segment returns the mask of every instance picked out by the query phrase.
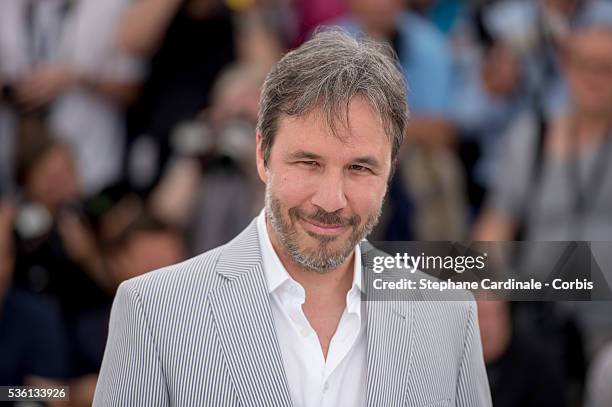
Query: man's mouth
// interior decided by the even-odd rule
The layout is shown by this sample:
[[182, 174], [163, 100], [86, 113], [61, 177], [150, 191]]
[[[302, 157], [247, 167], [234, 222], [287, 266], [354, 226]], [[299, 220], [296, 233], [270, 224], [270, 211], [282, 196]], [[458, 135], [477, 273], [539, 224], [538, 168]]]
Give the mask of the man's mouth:
[[327, 224], [319, 222], [313, 220], [300, 217], [301, 222], [306, 230], [319, 235], [337, 235], [344, 232], [347, 226], [343, 224]]

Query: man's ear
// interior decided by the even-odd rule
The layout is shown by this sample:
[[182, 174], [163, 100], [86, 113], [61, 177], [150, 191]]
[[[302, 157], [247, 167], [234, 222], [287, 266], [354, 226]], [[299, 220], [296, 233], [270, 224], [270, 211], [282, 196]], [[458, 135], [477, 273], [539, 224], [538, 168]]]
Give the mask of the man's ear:
[[264, 160], [264, 155], [262, 145], [262, 136], [259, 131], [256, 136], [256, 159], [257, 171], [260, 178], [264, 183], [267, 183], [268, 177], [267, 171]]

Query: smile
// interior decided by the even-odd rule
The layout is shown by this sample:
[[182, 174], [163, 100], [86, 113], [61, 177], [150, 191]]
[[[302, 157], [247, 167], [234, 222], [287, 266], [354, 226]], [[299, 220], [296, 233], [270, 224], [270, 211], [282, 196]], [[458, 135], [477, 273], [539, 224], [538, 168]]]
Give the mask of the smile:
[[302, 218], [300, 220], [305, 229], [310, 232], [321, 235], [337, 235], [342, 233], [346, 229], [347, 225], [332, 225], [324, 224]]

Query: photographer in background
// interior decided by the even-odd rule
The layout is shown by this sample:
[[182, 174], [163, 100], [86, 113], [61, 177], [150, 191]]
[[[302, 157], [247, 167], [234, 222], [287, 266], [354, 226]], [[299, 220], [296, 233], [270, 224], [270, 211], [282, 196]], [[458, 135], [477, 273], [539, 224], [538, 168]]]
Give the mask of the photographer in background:
[[[128, 114], [129, 147], [128, 168], [130, 179], [138, 187], [146, 188], [155, 183], [171, 152], [170, 139], [176, 126], [195, 117], [199, 111], [208, 105], [210, 90], [216, 76], [223, 67], [236, 59], [236, 43], [231, 14], [220, 2], [213, 0], [138, 0], [133, 2], [123, 17], [118, 29], [118, 42], [123, 52], [149, 60], [149, 73], [143, 85], [142, 94]], [[148, 150], [143, 145], [152, 146], [154, 153], [150, 154], [154, 172], [152, 178], [141, 175], [133, 170], [132, 156], [140, 161]]]
[[254, 138], [260, 91], [266, 72], [248, 64], [235, 64], [223, 70], [213, 87], [210, 107], [200, 114], [198, 120], [182, 128], [173, 139], [176, 153], [157, 188], [153, 191], [149, 202], [153, 213], [165, 222], [186, 230], [190, 243], [190, 253], [195, 254], [225, 243], [246, 226], [264, 202], [264, 190], [255, 173], [255, 158], [252, 153], [255, 146]]
[[67, 356], [68, 375], [71, 380], [71, 398], [79, 399], [81, 391], [91, 394], [85, 398], [91, 403], [91, 395], [103, 353], [111, 298], [114, 288], [114, 284], [107, 272], [86, 208], [86, 202], [82, 197], [72, 151], [56, 139], [38, 116], [25, 116], [20, 118], [18, 136], [16, 175], [21, 194], [17, 203], [14, 225], [14, 239], [15, 263], [13, 281], [15, 287], [59, 304], [62, 322], [65, 327], [69, 352]]
[[[520, 231], [523, 239], [535, 241], [568, 240], [609, 241], [612, 234], [612, 166], [610, 158], [612, 154], [612, 25], [603, 22], [581, 27], [572, 33], [564, 49], [563, 60], [564, 70], [572, 95], [572, 105], [562, 116], [542, 125], [529, 113], [523, 114], [512, 126], [511, 131], [506, 137], [507, 143], [502, 170], [489, 198], [486, 208], [477, 222], [474, 235], [475, 240], [514, 240]], [[566, 304], [577, 309], [576, 316], [586, 335], [587, 350], [590, 355], [612, 338], [611, 305], [605, 302]]]
[[[15, 209], [12, 204], [0, 197], [0, 361], [0, 386], [9, 386], [28, 385], [42, 387], [63, 385], [67, 374], [67, 343], [57, 304], [51, 301], [26, 292], [11, 285], [14, 263], [12, 231], [15, 214]], [[39, 335], [44, 331], [44, 336]]]
[[201, 111], [212, 106], [213, 86], [217, 78], [224, 68], [235, 62], [240, 61], [267, 71], [280, 56], [282, 47], [277, 26], [281, 19], [274, 13], [282, 13], [270, 2], [255, 2], [249, 5], [245, 3], [241, 9], [236, 2], [224, 2], [216, 0], [136, 0], [125, 14], [118, 31], [119, 46], [125, 53], [149, 60], [149, 73], [143, 85], [142, 95], [128, 113], [128, 155], [126, 159], [126, 170], [128, 179], [138, 190], [149, 192], [158, 182], [171, 158], [176, 152], [173, 140], [184, 125], [189, 125], [196, 121]]

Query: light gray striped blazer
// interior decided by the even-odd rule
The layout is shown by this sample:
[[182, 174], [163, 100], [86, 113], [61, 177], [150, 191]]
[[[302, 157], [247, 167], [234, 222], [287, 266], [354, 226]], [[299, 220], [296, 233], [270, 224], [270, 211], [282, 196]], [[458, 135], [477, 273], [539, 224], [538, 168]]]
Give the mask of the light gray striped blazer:
[[[229, 243], [185, 262], [126, 281], [119, 287], [112, 310], [109, 336], [95, 394], [94, 406], [288, 406], [292, 405], [275, 330], [263, 269], [255, 220], [242, 233]], [[483, 361], [475, 305], [472, 301], [450, 302], [416, 301], [373, 301], [366, 303], [367, 333], [367, 405], [372, 406], [458, 406], [475, 407], [492, 405]]]

